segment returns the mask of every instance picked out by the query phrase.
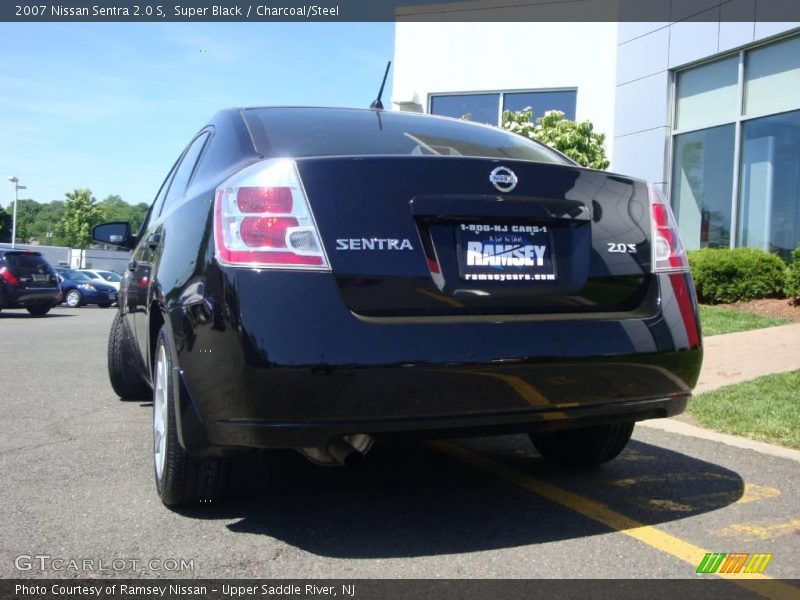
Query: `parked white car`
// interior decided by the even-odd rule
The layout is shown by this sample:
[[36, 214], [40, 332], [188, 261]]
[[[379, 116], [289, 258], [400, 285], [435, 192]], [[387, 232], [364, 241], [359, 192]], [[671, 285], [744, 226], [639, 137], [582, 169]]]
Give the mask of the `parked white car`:
[[80, 271], [90, 278], [107, 284], [113, 286], [119, 293], [120, 287], [120, 283], [122, 280], [122, 276], [114, 272], [106, 270], [86, 269], [81, 269]]

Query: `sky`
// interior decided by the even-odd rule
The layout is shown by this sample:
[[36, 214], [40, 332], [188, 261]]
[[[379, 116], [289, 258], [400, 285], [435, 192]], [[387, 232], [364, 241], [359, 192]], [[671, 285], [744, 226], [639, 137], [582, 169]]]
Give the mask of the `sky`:
[[[64, 198], [64, 194], [77, 188], [90, 188], [98, 200], [115, 193], [130, 203], [151, 202], [168, 171], [192, 136], [221, 108], [251, 105], [303, 105], [368, 107], [377, 93], [386, 63], [393, 58], [394, 23], [97, 23], [93, 24], [57, 23], [4, 24], [0, 24], [0, 185], [0, 205], [7, 207], [13, 202], [14, 188], [4, 177], [15, 174], [28, 189], [19, 196], [43, 202]], [[388, 107], [391, 94], [391, 71], [383, 98]]]

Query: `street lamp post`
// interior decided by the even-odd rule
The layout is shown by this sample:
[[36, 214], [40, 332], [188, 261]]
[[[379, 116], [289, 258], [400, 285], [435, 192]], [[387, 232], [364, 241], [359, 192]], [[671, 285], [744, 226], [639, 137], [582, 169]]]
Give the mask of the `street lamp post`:
[[26, 186], [19, 185], [19, 179], [15, 176], [7, 176], [7, 180], [14, 184], [15, 188], [15, 197], [13, 210], [12, 223], [12, 248], [15, 248], [16, 233], [17, 217], [16, 218], [17, 210], [18, 195], [19, 190], [23, 190], [27, 189]]

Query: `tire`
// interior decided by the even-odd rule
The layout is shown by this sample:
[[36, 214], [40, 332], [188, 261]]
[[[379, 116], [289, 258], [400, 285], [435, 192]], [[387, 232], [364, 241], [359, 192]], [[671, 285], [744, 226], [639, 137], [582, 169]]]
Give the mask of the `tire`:
[[109, 303], [101, 303], [97, 305], [99, 306], [97, 307], [104, 308], [108, 308], [112, 305]]
[[37, 306], [35, 307], [27, 307], [27, 310], [32, 316], [39, 317], [46, 315], [50, 311], [52, 307], [50, 306]]
[[83, 304], [83, 299], [81, 293], [77, 289], [73, 289], [68, 291], [65, 297], [65, 302], [69, 307], [73, 308], [77, 308]]
[[227, 462], [225, 458], [191, 456], [179, 445], [175, 409], [177, 391], [171, 374], [175, 363], [175, 353], [173, 343], [166, 328], [162, 327], [158, 335], [153, 378], [153, 449], [154, 471], [157, 493], [166, 506], [175, 508], [199, 504], [214, 504], [222, 498], [227, 480]]
[[543, 457], [549, 462], [568, 467], [592, 467], [611, 460], [617, 456], [624, 449], [631, 437], [634, 426], [634, 422], [624, 422], [598, 426], [541, 433], [531, 433], [530, 437], [533, 444]]
[[143, 400], [150, 399], [151, 395], [150, 387], [144, 382], [140, 375], [134, 372], [132, 365], [136, 363], [130, 359], [131, 348], [126, 343], [124, 323], [118, 311], [114, 318], [109, 335], [107, 354], [108, 373], [111, 385], [115, 393], [122, 399], [139, 399]]

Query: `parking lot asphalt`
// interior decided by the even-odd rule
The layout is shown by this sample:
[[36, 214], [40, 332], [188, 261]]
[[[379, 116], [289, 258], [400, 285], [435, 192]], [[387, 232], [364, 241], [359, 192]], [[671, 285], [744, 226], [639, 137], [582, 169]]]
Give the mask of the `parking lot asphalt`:
[[[106, 380], [106, 340], [114, 309], [55, 309], [48, 318], [32, 319], [23, 311], [0, 312], [1, 393], [0, 440], [0, 577], [78, 577], [82, 576], [332, 578], [660, 578], [691, 578], [706, 552], [773, 553], [762, 578], [800, 579], [799, 462], [653, 428], [637, 428], [632, 442], [620, 458], [592, 472], [567, 472], [545, 465], [524, 436], [377, 445], [362, 466], [351, 470], [315, 467], [293, 451], [255, 453], [236, 461], [232, 496], [226, 504], [173, 512], [163, 507], [155, 494], [151, 463], [151, 404], [119, 401]], [[92, 570], [73, 570], [67, 562], [41, 570], [33, 557], [43, 555], [55, 559], [93, 560]], [[798, 597], [784, 582], [777, 582], [773, 597]], [[174, 572], [171, 560], [185, 561], [184, 570]]]

